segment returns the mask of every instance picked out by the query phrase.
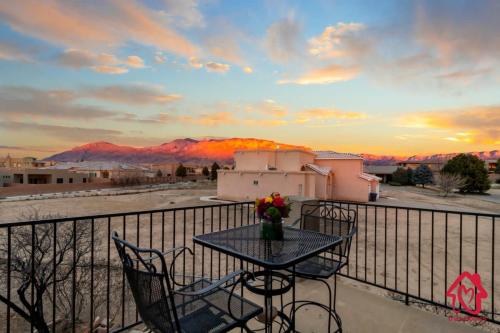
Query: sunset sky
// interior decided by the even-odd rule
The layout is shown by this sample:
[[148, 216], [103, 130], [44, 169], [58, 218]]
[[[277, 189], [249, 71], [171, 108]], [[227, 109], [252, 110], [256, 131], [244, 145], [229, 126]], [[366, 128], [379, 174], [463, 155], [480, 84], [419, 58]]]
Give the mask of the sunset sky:
[[500, 0], [445, 1], [315, 1], [129, 0], [61, 1], [20, 0], [0, 2], [0, 154], [45, 156], [87, 142], [102, 141], [135, 146], [157, 145], [176, 138], [233, 137], [252, 137], [343, 152], [404, 155], [491, 150], [500, 149]]

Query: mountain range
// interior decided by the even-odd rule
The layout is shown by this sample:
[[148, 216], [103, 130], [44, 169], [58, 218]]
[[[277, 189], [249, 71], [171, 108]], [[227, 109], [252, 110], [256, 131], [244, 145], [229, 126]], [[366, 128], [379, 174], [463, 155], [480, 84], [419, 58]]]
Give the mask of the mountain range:
[[[216, 161], [222, 163], [231, 163], [235, 150], [246, 149], [311, 149], [306, 147], [279, 143], [273, 141], [251, 138], [223, 138], [198, 140], [189, 138], [177, 139], [157, 146], [141, 147], [122, 146], [106, 142], [96, 142], [82, 145], [46, 158], [48, 160], [63, 162], [96, 161], [109, 161], [131, 163], [179, 163], [206, 164]], [[451, 158], [458, 153], [445, 154], [403, 156], [360, 154], [365, 160], [365, 164], [380, 165], [391, 165], [403, 160], [424, 160], [433, 159], [446, 160]], [[500, 159], [500, 151], [494, 150], [487, 152], [470, 152], [482, 159]]]

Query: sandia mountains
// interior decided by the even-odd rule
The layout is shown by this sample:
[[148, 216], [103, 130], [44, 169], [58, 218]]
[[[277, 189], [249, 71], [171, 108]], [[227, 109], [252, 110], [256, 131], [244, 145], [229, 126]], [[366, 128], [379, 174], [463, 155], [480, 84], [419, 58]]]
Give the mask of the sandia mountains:
[[[83, 145], [51, 156], [45, 159], [61, 162], [96, 161], [112, 161], [128, 163], [166, 163], [170, 162], [195, 163], [210, 163], [214, 161], [225, 163], [231, 163], [234, 150], [245, 149], [292, 149], [296, 148], [309, 149], [303, 146], [298, 146], [274, 142], [274, 141], [251, 138], [206, 139], [200, 140], [187, 138], [185, 139], [177, 139], [157, 146], [141, 147], [122, 146], [106, 142], [96, 142]], [[457, 154], [450, 154], [420, 155], [414, 156], [385, 156], [369, 154], [362, 154], [367, 164], [390, 165], [406, 159], [416, 160], [437, 159], [446, 160]], [[497, 149], [489, 152], [473, 152], [473, 154], [483, 159], [495, 159], [500, 158], [500, 153]]]

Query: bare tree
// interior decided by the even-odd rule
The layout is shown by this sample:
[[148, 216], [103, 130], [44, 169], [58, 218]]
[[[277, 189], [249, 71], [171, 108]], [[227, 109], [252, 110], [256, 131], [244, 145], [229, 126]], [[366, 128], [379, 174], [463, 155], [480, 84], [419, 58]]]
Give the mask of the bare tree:
[[464, 178], [457, 174], [445, 172], [440, 172], [439, 176], [437, 180], [437, 184], [441, 191], [445, 197], [447, 196], [455, 190], [463, 186], [464, 185], [466, 180]]
[[[44, 309], [44, 301], [50, 300], [57, 307], [64, 319], [68, 319], [73, 305], [77, 316], [82, 310], [86, 297], [82, 294], [87, 288], [90, 278], [86, 273], [91, 264], [89, 255], [92, 247], [91, 226], [90, 221], [73, 222], [47, 223], [23, 226], [18, 226], [10, 232], [10, 241], [5, 237], [0, 242], [0, 260], [5, 264], [0, 266], [1, 276], [5, 279], [7, 271], [8, 253], [10, 253], [10, 270], [11, 278], [18, 287], [17, 293], [21, 306], [17, 305], [12, 299], [8, 300], [0, 294], [0, 300], [10, 306], [13, 311], [30, 323], [41, 333], [49, 332], [49, 325], [46, 320]], [[34, 209], [31, 214], [25, 216], [21, 219], [32, 220], [39, 220], [55, 218], [59, 216], [47, 215], [42, 216]], [[68, 299], [72, 300], [71, 294], [74, 287], [77, 295], [75, 304], [68, 305]], [[56, 294], [52, 295], [51, 290], [56, 283]], [[76, 284], [72, 284], [74, 276]]]

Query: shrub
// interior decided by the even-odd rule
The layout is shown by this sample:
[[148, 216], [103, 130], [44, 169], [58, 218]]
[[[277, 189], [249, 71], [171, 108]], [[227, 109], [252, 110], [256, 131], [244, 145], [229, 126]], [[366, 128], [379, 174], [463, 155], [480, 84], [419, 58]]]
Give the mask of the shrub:
[[389, 181], [388, 184], [392, 186], [401, 186], [401, 183], [393, 181]]
[[470, 154], [459, 154], [447, 162], [442, 171], [445, 172], [459, 175], [465, 179], [464, 184], [459, 189], [461, 193], [467, 193], [477, 192], [482, 193], [490, 189], [490, 181], [488, 177], [488, 173], [485, 166], [485, 162], [477, 157]]
[[443, 193], [444, 196], [448, 196], [448, 194], [453, 192], [454, 190], [459, 188], [464, 185], [465, 181], [465, 179], [459, 175], [457, 174], [453, 174], [445, 172], [440, 172], [440, 174], [437, 180], [437, 182], [438, 186]]

